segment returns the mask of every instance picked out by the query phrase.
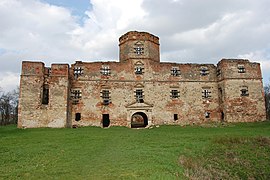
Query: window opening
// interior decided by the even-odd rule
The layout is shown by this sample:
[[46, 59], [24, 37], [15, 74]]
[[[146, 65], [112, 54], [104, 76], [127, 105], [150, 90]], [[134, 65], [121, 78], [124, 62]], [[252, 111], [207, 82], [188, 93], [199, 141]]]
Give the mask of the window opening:
[[72, 91], [71, 89], [71, 94], [72, 104], [74, 104], [75, 105], [79, 103], [79, 101], [82, 97], [81, 93], [82, 95], [81, 90], [77, 89], [73, 89]]
[[180, 91], [176, 90], [171, 90], [171, 98], [179, 98], [180, 97], [179, 93], [180, 95]]
[[83, 68], [81, 67], [74, 67], [73, 71], [74, 69], [74, 76], [76, 80], [79, 76], [83, 74]]
[[102, 125], [105, 129], [105, 127], [109, 127], [110, 123], [109, 114], [103, 114], [102, 117]]
[[209, 74], [209, 71], [207, 67], [201, 67], [201, 68], [200, 72], [201, 76], [205, 76]]
[[221, 74], [221, 69], [217, 69], [217, 76], [220, 76]]
[[138, 55], [142, 55], [144, 52], [144, 48], [142, 47], [135, 47], [134, 49], [136, 54]]
[[241, 87], [241, 91], [240, 89], [241, 92], [241, 96], [249, 96], [248, 89], [248, 87], [245, 86]]
[[81, 113], [76, 113], [75, 116], [75, 121], [80, 121], [81, 119]]
[[238, 73], [245, 73], [245, 69], [244, 65], [238, 65]]
[[143, 97], [143, 90], [141, 89], [137, 89], [135, 92], [135, 96], [137, 104], [138, 103], [143, 103], [144, 102]]
[[180, 70], [176, 67], [172, 67], [171, 71], [171, 75], [174, 76], [179, 76], [180, 74]]
[[136, 67], [135, 68], [135, 74], [143, 74], [143, 69], [145, 68], [138, 66]]
[[110, 101], [110, 94], [109, 90], [102, 90], [101, 94], [102, 92], [102, 96], [101, 96], [103, 99], [103, 105], [109, 105]]
[[202, 97], [205, 98], [209, 98], [212, 96], [210, 95], [211, 93], [209, 89], [203, 89], [202, 93]]
[[205, 112], [205, 118], [210, 118], [210, 113], [209, 112]]
[[111, 73], [109, 66], [102, 66], [101, 70], [100, 68], [101, 71], [100, 71], [102, 75], [109, 76]]
[[178, 114], [174, 114], [174, 121], [178, 120]]
[[44, 85], [43, 87], [42, 100], [42, 104], [47, 105], [48, 105], [49, 101], [49, 89], [48, 85]]

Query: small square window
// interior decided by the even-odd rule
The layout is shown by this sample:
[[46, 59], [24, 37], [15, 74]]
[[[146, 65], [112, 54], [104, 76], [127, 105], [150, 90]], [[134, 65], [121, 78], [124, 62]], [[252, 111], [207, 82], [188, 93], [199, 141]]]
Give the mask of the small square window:
[[210, 113], [209, 112], [205, 112], [205, 118], [210, 118]]
[[205, 76], [209, 74], [209, 71], [207, 67], [201, 67], [200, 72], [201, 76]]
[[75, 121], [80, 121], [81, 119], [81, 113], [76, 113], [75, 116]]
[[109, 66], [102, 66], [101, 70], [100, 68], [101, 71], [100, 71], [102, 75], [107, 76], [109, 76], [111, 74]]
[[174, 76], [180, 76], [180, 74], [181, 74], [179, 69], [177, 68], [179, 67], [172, 67], [171, 71], [171, 75]]
[[245, 69], [244, 65], [238, 65], [238, 73], [245, 73], [246, 72]]
[[74, 90], [71, 90], [71, 98], [74, 99], [81, 99], [81, 90], [76, 89], [72, 89]]
[[136, 54], [138, 55], [142, 55], [144, 52], [144, 48], [142, 47], [135, 47], [134, 49]]
[[144, 68], [140, 66], [136, 66], [138, 67], [135, 67], [135, 74], [143, 74], [143, 70]]
[[203, 89], [202, 93], [202, 97], [205, 98], [210, 98], [211, 97], [210, 93], [211, 95], [211, 91], [208, 89]]
[[143, 97], [143, 90], [141, 89], [137, 89], [135, 92], [135, 94], [136, 102], [141, 103], [143, 103], [144, 102]]
[[241, 96], [249, 96], [248, 89], [248, 87], [244, 86], [243, 87], [242, 86], [240, 90], [241, 92]]
[[179, 93], [180, 95], [180, 91], [176, 90], [171, 90], [171, 98], [179, 98], [180, 97]]

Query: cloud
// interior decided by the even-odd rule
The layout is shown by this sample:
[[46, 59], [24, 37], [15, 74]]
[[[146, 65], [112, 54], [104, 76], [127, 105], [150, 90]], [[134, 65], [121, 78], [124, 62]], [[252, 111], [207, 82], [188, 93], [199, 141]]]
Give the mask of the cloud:
[[[0, 72], [11, 77], [10, 73], [19, 74], [22, 60], [43, 60], [48, 66], [52, 63], [59, 62], [73, 63], [77, 59], [86, 61], [105, 60], [118, 60], [118, 38], [123, 34], [131, 30], [147, 31], [160, 37], [162, 61], [193, 62], [217, 63], [221, 58], [230, 58], [247, 57], [251, 60], [261, 62], [265, 80], [270, 78], [269, 72], [270, 50], [270, 25], [269, 12], [270, 1], [266, 0], [229, 0], [225, 1], [207, 0], [202, 1], [192, 0], [129, 0], [93, 0], [89, 1], [89, 9], [84, 13], [83, 19], [72, 13], [71, 8], [46, 3], [46, 0], [0, 0], [0, 17], [5, 17], [0, 19]], [[6, 81], [1, 81], [0, 86], [5, 86]]]

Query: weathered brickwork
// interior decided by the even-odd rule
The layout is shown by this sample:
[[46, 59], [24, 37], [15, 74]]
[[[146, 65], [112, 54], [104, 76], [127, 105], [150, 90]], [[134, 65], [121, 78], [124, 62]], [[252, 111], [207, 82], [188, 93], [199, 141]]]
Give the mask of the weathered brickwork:
[[260, 121], [265, 119], [265, 107], [260, 64], [241, 59], [222, 59], [216, 66], [212, 64], [185, 64], [160, 62], [159, 38], [148, 33], [132, 31], [120, 37], [119, 42], [120, 56], [120, 62], [86, 62], [76, 61], [73, 65], [63, 64], [54, 64], [49, 68], [44, 66], [43, 62], [35, 62], [23, 61], [22, 66], [20, 89], [19, 114], [18, 127], [53, 127], [98, 126], [104, 127], [113, 126], [141, 127], [165, 124], [196, 124], [210, 122], [241, 122]]

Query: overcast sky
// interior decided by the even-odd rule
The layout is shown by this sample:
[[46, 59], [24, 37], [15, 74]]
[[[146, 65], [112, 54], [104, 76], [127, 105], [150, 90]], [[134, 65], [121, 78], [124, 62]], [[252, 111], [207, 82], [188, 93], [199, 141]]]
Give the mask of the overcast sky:
[[89, 61], [111, 60], [118, 61], [118, 38], [128, 31], [133, 30], [150, 32], [160, 38], [161, 50], [161, 61], [185, 63], [210, 63], [217, 64], [221, 58], [244, 58], [261, 63], [265, 83], [270, 81], [270, 0], [264, 0], [0, 0], [0, 87], [6, 91], [11, 90], [19, 84], [19, 78], [22, 60], [44, 61], [48, 67], [52, 63], [72, 63], [76, 60]]

